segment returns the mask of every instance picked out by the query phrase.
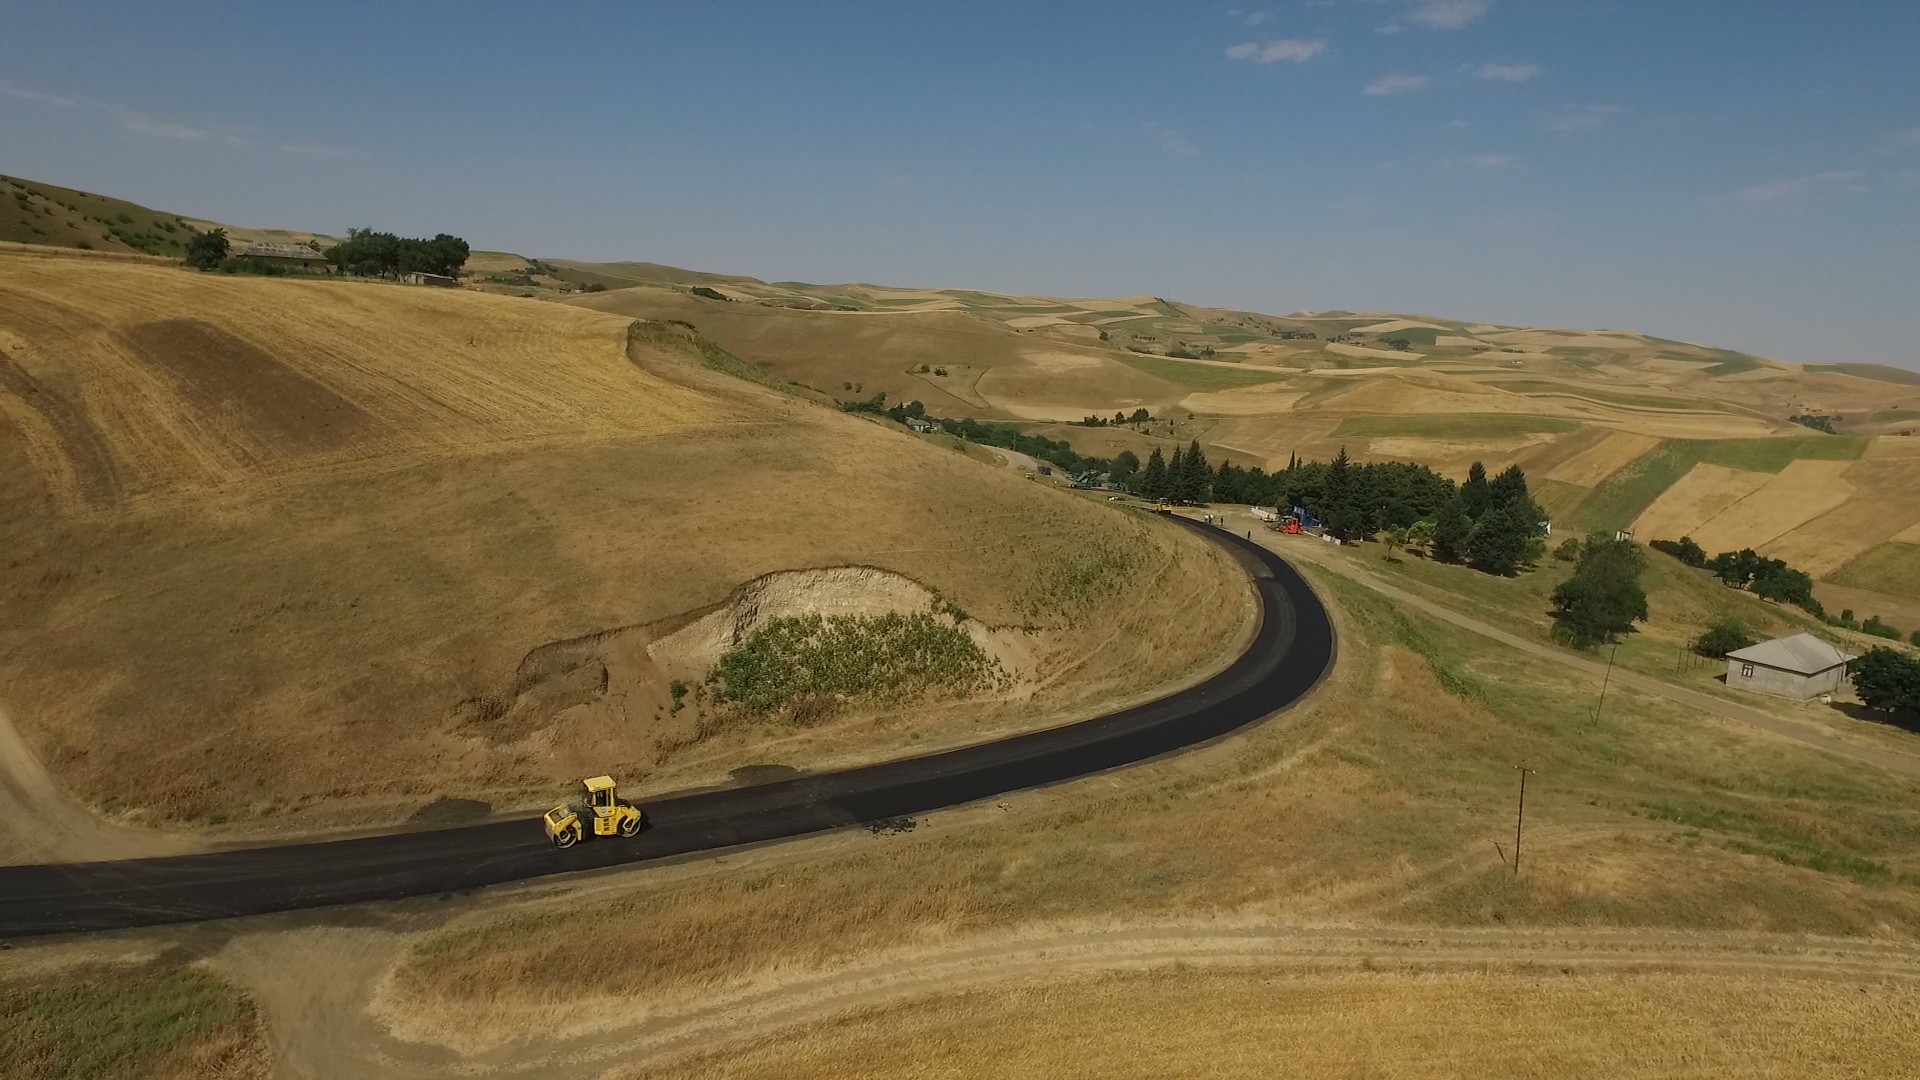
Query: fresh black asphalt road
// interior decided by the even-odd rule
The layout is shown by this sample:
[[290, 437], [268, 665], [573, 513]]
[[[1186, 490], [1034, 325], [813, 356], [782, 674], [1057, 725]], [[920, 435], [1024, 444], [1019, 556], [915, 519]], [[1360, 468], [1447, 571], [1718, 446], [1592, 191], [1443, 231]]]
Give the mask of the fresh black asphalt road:
[[454, 892], [543, 876], [709, 851], [928, 812], [1137, 763], [1225, 736], [1300, 700], [1333, 663], [1333, 633], [1326, 611], [1297, 572], [1266, 549], [1214, 528], [1177, 519], [1229, 547], [1253, 574], [1262, 620], [1250, 647], [1221, 673], [1174, 695], [1109, 715], [955, 750], [742, 788], [694, 792], [643, 803], [650, 827], [633, 839], [592, 838], [565, 851], [551, 847], [537, 818], [324, 842], [110, 862], [0, 867], [0, 938], [104, 930]]

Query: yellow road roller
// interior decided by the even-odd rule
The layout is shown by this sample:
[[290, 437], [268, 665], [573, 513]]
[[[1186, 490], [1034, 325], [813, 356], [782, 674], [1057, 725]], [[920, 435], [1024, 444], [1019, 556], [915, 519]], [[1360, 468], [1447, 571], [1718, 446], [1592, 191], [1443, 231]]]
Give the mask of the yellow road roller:
[[[583, 804], [563, 803], [544, 814], [544, 824], [548, 837], [558, 848], [568, 848], [587, 835], [632, 837], [644, 826], [644, 814], [639, 808], [618, 798], [615, 782], [611, 776], [602, 775], [582, 780], [585, 796]], [[585, 823], [591, 820], [590, 832]]]

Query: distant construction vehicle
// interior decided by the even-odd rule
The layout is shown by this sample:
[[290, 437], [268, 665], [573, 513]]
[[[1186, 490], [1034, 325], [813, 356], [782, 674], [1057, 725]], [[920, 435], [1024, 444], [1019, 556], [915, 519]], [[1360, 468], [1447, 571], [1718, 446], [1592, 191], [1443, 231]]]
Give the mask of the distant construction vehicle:
[[591, 835], [632, 837], [640, 831], [646, 821], [643, 812], [637, 807], [618, 798], [615, 782], [611, 776], [602, 775], [582, 780], [586, 800], [581, 804], [564, 803], [547, 812], [543, 819], [548, 838], [559, 848], [571, 847], [588, 834], [587, 820], [591, 820]]

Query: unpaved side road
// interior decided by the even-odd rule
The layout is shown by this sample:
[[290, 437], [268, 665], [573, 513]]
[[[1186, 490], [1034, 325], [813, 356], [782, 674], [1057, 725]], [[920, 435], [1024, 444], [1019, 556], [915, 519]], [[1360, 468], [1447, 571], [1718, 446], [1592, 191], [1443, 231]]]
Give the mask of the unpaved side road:
[[183, 853], [197, 847], [188, 839], [178, 835], [116, 824], [100, 817], [59, 790], [45, 768], [20, 736], [4, 706], [0, 706], [0, 863], [19, 864], [108, 860]]
[[1920, 778], [1920, 754], [1903, 753], [1880, 745], [1848, 741], [1821, 727], [1727, 700], [1614, 665], [1609, 676], [1606, 664], [1492, 626], [1398, 587], [1370, 573], [1311, 537], [1282, 537], [1264, 528], [1264, 524], [1249, 516], [1234, 515], [1232, 525], [1259, 544], [1287, 558], [1307, 562], [1354, 581], [1398, 603], [1530, 655], [1592, 676], [1597, 684], [1604, 679], [1726, 720], [1903, 776]]

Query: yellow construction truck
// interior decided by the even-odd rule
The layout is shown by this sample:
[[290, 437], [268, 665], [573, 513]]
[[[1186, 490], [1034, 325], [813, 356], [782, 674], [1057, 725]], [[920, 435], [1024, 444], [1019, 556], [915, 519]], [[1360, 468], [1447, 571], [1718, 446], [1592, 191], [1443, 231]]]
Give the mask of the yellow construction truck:
[[611, 776], [603, 775], [582, 780], [586, 800], [580, 804], [564, 803], [547, 812], [543, 818], [547, 836], [558, 848], [568, 848], [587, 835], [632, 837], [637, 834], [645, 824], [645, 816], [639, 808], [618, 798], [615, 782]]

